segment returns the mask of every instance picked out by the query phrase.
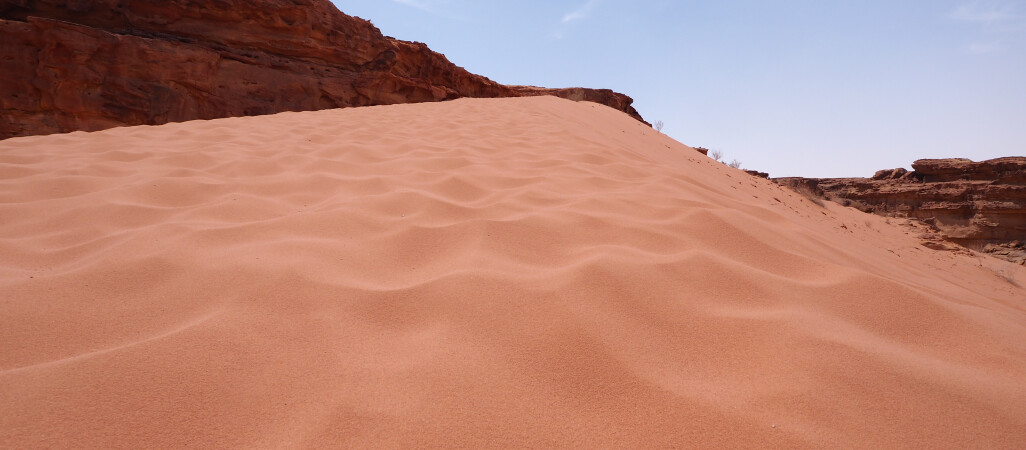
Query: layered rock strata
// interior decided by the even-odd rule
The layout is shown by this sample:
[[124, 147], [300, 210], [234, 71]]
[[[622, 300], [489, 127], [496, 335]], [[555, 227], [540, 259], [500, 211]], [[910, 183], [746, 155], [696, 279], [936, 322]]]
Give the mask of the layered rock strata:
[[1022, 263], [1026, 260], [1026, 249], [1023, 244], [1026, 240], [1026, 157], [1005, 157], [979, 162], [963, 159], [926, 159], [915, 161], [912, 165], [913, 170], [899, 169], [878, 171], [872, 178], [775, 178], [778, 183], [802, 188], [865, 211], [885, 215], [914, 218], [933, 226], [946, 240]]
[[0, 138], [81, 130], [91, 131], [112, 127], [344, 107], [448, 100], [463, 97], [507, 97], [551, 95], [606, 104], [641, 120], [629, 97], [612, 91], [577, 88], [557, 89], [503, 85], [460, 68], [423, 44], [386, 37], [368, 21], [341, 13], [329, 0], [92, 0], [0, 0]]

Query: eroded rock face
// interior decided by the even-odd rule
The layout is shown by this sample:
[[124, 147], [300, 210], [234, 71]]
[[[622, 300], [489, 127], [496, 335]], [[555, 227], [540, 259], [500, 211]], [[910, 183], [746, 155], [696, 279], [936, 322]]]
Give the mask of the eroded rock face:
[[556, 89], [503, 85], [458, 67], [423, 44], [385, 37], [370, 22], [343, 14], [329, 0], [0, 0], [0, 138], [81, 130], [92, 131], [111, 127], [343, 107], [447, 100], [463, 97], [505, 97], [551, 95], [606, 104], [643, 121], [628, 96], [611, 91], [576, 88]]
[[804, 186], [831, 199], [873, 213], [914, 218], [933, 226], [948, 240], [978, 250], [984, 251], [1018, 262], [1026, 261], [1026, 251], [1021, 243], [1026, 241], [1026, 157], [1005, 157], [979, 162], [963, 159], [925, 159], [912, 163], [913, 171], [898, 169], [879, 171], [871, 178], [843, 178], [827, 179], [781, 178], [774, 179], [777, 183], [793, 186]]

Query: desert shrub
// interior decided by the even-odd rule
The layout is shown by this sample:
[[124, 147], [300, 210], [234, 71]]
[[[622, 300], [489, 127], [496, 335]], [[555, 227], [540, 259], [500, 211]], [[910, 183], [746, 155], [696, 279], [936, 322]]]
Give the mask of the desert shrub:
[[738, 160], [736, 159], [734, 159], [727, 165], [732, 168], [738, 169], [741, 167], [742, 163]]
[[712, 150], [708, 152], [709, 156], [713, 158], [714, 160], [719, 161], [723, 158], [723, 154], [721, 150]]
[[658, 121], [657, 121], [653, 124], [653, 128], [657, 131], [661, 132], [664, 126], [664, 122], [660, 120]]

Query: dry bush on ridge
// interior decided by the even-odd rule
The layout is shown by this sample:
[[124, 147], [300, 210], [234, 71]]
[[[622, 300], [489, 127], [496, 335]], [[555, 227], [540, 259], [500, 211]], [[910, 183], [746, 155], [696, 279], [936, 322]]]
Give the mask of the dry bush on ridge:
[[709, 156], [713, 158], [714, 160], [719, 161], [723, 158], [723, 154], [721, 150], [710, 150], [709, 152]]
[[739, 160], [735, 159], [734, 159], [727, 165], [730, 167], [736, 169], [740, 169], [740, 168], [742, 164]]
[[658, 121], [657, 121], [653, 124], [653, 128], [657, 131], [661, 132], [664, 126], [664, 122], [660, 120]]

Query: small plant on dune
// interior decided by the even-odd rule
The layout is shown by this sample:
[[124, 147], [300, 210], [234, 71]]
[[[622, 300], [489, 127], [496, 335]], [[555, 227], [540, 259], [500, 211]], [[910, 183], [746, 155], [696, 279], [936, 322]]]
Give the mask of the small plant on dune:
[[656, 131], [661, 132], [664, 126], [664, 122], [660, 120], [658, 121], [656, 121], [653, 125], [653, 127]]
[[713, 158], [716, 161], [721, 161], [723, 155], [722, 151], [717, 149], [718, 150], [713, 150], [709, 151], [709, 156]]
[[739, 160], [735, 159], [734, 159], [727, 165], [730, 167], [735, 169], [739, 169], [740, 168], [742, 164]]

